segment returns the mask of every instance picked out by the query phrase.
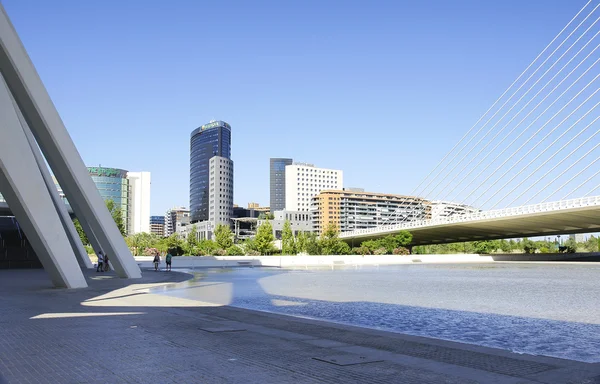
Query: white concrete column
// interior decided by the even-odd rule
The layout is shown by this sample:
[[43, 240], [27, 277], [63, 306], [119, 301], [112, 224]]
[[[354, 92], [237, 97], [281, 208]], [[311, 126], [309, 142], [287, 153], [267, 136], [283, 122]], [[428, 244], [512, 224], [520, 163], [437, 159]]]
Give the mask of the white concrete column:
[[28, 141], [18, 119], [17, 113], [14, 108], [9, 91], [1, 75], [0, 77], [0, 129], [2, 136], [0, 143], [0, 190], [25, 233], [31, 245], [55, 286], [71, 288], [88, 287], [64, 229], [45, 184], [43, 178]]
[[113, 268], [119, 277], [137, 278], [141, 277], [141, 272], [88, 173], [87, 169], [51, 100], [5, 11], [0, 4], [0, 68], [13, 95], [48, 163], [64, 192], [76, 216], [86, 221], [103, 250], [109, 256]]
[[61, 199], [56, 186], [44, 161], [43, 157], [35, 140], [21, 112], [13, 98], [13, 104], [23, 130], [25, 134], [31, 149], [54, 205], [59, 215], [62, 224], [65, 230], [70, 243], [81, 267], [91, 269], [93, 265], [88, 255], [70, 216], [68, 212], [65, 204]]

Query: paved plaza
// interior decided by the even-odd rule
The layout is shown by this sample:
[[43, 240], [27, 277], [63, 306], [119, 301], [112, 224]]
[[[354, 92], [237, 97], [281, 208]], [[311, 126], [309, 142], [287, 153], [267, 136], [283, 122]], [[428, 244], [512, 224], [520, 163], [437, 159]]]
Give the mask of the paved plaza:
[[54, 289], [44, 270], [1, 270], [0, 278], [0, 382], [19, 383], [361, 383], [600, 383], [600, 365], [544, 357], [515, 354], [507, 351], [260, 312], [251, 311], [152, 293], [148, 289], [189, 280], [191, 274], [144, 271], [142, 279], [134, 280], [119, 279], [111, 273], [103, 274], [86, 271], [89, 288], [72, 290]]

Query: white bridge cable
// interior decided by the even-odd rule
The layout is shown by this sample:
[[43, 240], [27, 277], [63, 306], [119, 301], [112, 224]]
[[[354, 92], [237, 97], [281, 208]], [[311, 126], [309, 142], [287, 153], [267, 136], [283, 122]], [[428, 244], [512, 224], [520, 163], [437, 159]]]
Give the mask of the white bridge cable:
[[[411, 193], [413, 196], [417, 194], [420, 188], [435, 172], [461, 143], [477, 126], [485, 117], [502, 99], [515, 85], [552, 45], [590, 4], [593, 0], [589, 0], [558, 34], [554, 37], [519, 76], [513, 82], [492, 105], [454, 146], [438, 163], [435, 167]], [[502, 109], [514, 96], [523, 86], [548, 60], [579, 27], [600, 5], [600, 4], [595, 7], [577, 27], [563, 41], [535, 71], [504, 103], [498, 110]], [[497, 113], [488, 119], [488, 123]], [[459, 153], [463, 150], [468, 143], [458, 152]], [[445, 168], [437, 172], [439, 175]], [[449, 162], [451, 163], [458, 154]], [[428, 188], [427, 185], [424, 190]]]
[[[515, 163], [507, 170], [487, 189], [476, 199], [476, 201], [484, 195], [499, 181], [534, 150], [552, 133], [557, 129], [585, 104], [597, 93], [600, 89], [596, 89], [596, 91], [566, 117], [554, 128], [536, 144]], [[525, 170], [527, 168], [524, 167], [506, 183], [489, 197], [481, 206], [484, 206], [502, 190], [507, 185]], [[598, 102], [571, 126], [566, 130], [568, 132], [592, 112], [600, 103]], [[529, 143], [538, 133], [527, 140], [520, 148]], [[594, 78], [594, 82], [598, 78], [599, 74]], [[527, 166], [531, 164], [530, 162]]]
[[587, 197], [589, 196], [597, 190], [600, 189], [600, 184], [598, 184], [582, 197]]
[[[574, 149], [567, 155], [551, 168], [543, 175], [536, 180], [525, 190], [518, 196], [506, 206], [511, 206], [514, 202], [521, 198], [521, 197], [535, 186], [557, 168], [561, 165], [586, 144], [597, 135], [600, 133], [600, 131], [596, 131], [587, 139]], [[575, 136], [572, 138], [557, 151], [555, 155], [560, 152], [570, 144], [585, 131], [595, 123], [600, 117], [598, 116]], [[548, 186], [552, 184], [555, 180], [553, 180], [542, 188], [522, 204], [520, 205], [526, 205], [545, 190]], [[573, 164], [567, 169], [572, 168]], [[529, 178], [533, 173], [528, 176]], [[599, 143], [594, 149], [600, 144]]]
[[[483, 169], [467, 184], [455, 195], [454, 199], [458, 198], [469, 187], [501, 156], [535, 123], [558, 101], [584, 76], [600, 61], [600, 57], [577, 79], [566, 89], [533, 121], [508, 145]], [[578, 69], [581, 64], [593, 53], [597, 50], [600, 46], [596, 46], [592, 52], [580, 63], [558, 84], [554, 88], [545, 98], [541, 101], [514, 127], [507, 134], [503, 139], [499, 141], [477, 165], [464, 177], [457, 184], [458, 187], [466, 178], [504, 142], [531, 114], [540, 105], [545, 101], [547, 97], [555, 91], [574, 71]], [[446, 195], [449, 196], [456, 187]]]
[[[592, 51], [542, 99], [500, 142], [494, 141], [536, 98], [539, 94], [547, 88], [551, 83], [600, 33], [599, 31], [550, 79], [545, 84], [479, 151], [476, 155], [464, 165], [457, 175], [463, 174], [474, 161], [478, 159], [480, 154], [484, 151], [494, 142], [496, 143], [495, 147], [491, 150], [466, 174], [462, 178], [459, 182], [455, 183], [455, 187], [449, 191], [448, 189], [455, 180], [453, 179], [449, 180], [431, 200], [436, 200], [443, 191], [447, 191], [441, 199], [447, 199], [458, 186], [469, 176], [476, 170], [478, 166], [490, 156], [498, 146], [502, 143], [534, 112], [549, 97], [600, 47], [597, 45]], [[539, 83], [543, 78], [570, 50], [600, 19], [599, 17], [573, 44], [554, 63], [532, 86], [533, 87]], [[587, 73], [600, 59], [593, 64], [559, 96], [550, 106], [551, 107]], [[533, 88], [530, 88], [504, 115], [491, 129], [494, 129], [502, 120], [529, 92]], [[477, 146], [487, 135], [486, 133], [475, 146]], [[456, 166], [446, 175], [448, 176], [455, 170]], [[549, 108], [547, 108], [535, 121], [541, 117]], [[441, 182], [432, 189], [435, 191]], [[464, 156], [470, 154], [473, 149]]]
[[[546, 63], [552, 56], [577, 30], [591, 15], [600, 5], [599, 3], [586, 17], [562, 42], [543, 63], [539, 66], [536, 70], [513, 94], [493, 116], [489, 118], [482, 128], [469, 140], [453, 158], [441, 171], [445, 170], [460, 153], [476, 136], [502, 109], [527, 82], [532, 78], [534, 74], [538, 72], [542, 65]], [[589, 27], [580, 36], [554, 63], [528, 90], [502, 117], [492, 128], [492, 129], [496, 127], [500, 122], [512, 109], [516, 107], [521, 100], [530, 92], [533, 87], [538, 84], [541, 80], [581, 39], [600, 19], [599, 18]], [[536, 94], [506, 125], [502, 128], [501, 132], [499, 132], [493, 137], [496, 137], [519, 115], [534, 99], [536, 97], [547, 87], [550, 82], [554, 79], [574, 60], [575, 56], [582, 52], [597, 35], [596, 33], [593, 38], [588, 41], [567, 64], [564, 65], [558, 73], [554, 75], [550, 81], [539, 91]], [[445, 177], [433, 188], [433, 192], [435, 192], [436, 188], [453, 172], [464, 159], [467, 156], [474, 150], [472, 148], [452, 169], [451, 171], [447, 173]], [[484, 149], [482, 149], [469, 163], [469, 164], [476, 160], [479, 155]], [[478, 144], [486, 137], [491, 133], [491, 129], [484, 137], [479, 140]], [[410, 218], [410, 214], [404, 217], [404, 221]], [[433, 181], [432, 179], [425, 188], [425, 189], [429, 187]], [[487, 143], [486, 148], [492, 143], [493, 139]], [[552, 92], [559, 87], [556, 85]], [[445, 187], [441, 190], [447, 190]], [[559, 85], [565, 80], [564, 78]], [[591, 55], [591, 52], [586, 58]], [[543, 100], [550, 96], [548, 95]], [[534, 112], [532, 111], [527, 116]], [[575, 71], [573, 70], [569, 75]], [[513, 131], [517, 128], [515, 127]], [[578, 66], [582, 64], [580, 63]], [[538, 106], [542, 104], [540, 103]], [[393, 216], [397, 216], [397, 214]], [[462, 167], [465, 168], [466, 166]]]
[[[597, 158], [589, 164], [583, 169], [579, 171], [576, 175], [572, 176], [568, 181], [564, 183], [558, 188], [544, 199], [540, 202], [542, 203], [546, 202], [550, 197], [554, 195], [559, 191], [563, 189], [563, 188], [589, 168], [599, 160], [600, 160], [600, 158]], [[598, 145], [589, 151], [581, 158], [576, 162], [582, 161], [581, 160], [595, 149]]]
[[[465, 199], [469, 197], [479, 189], [486, 182], [495, 175], [497, 171], [503, 167], [507, 162], [527, 144], [552, 121], [556, 117], [564, 110], [600, 76], [598, 75], [589, 83], [573, 97], [557, 112], [548, 120], [525, 142], [515, 151], [514, 151], [512, 155], [508, 157], [497, 167], [491, 173], [480, 185], [480, 186], [473, 190], [469, 194]], [[559, 125], [565, 121], [571, 116], [593, 96], [598, 90], [592, 95], [590, 96], [565, 118]], [[521, 137], [524, 132], [523, 132], [514, 139], [507, 147], [509, 148]], [[482, 193], [484, 194], [488, 192], [490, 188], [494, 186], [506, 173], [485, 191]], [[481, 195], [472, 203], [473, 204], [478, 201]]]
[[[591, 176], [579, 185], [569, 193], [562, 198], [560, 200], [564, 200], [568, 197], [574, 193], [590, 181], [595, 177], [599, 175], [600, 173], [600, 168], [596, 173]], [[597, 162], [600, 158], [596, 158], [596, 159], [580, 172], [577, 176], [587, 169], [588, 168], [593, 164]]]
[[[599, 74], [574, 96], [557, 112], [549, 119], [525, 142], [499, 165], [490, 174], [478, 187], [474, 189], [467, 195], [463, 201], [465, 201], [476, 192], [488, 181], [510, 160], [540, 132], [559, 115], [591, 85], [600, 75]], [[596, 89], [596, 91], [585, 100], [553, 129], [547, 136], [553, 132], [559, 127], [595, 95], [600, 90]], [[538, 120], [540, 116], [544, 114], [554, 103], [553, 103], [521, 133], [516, 137], [513, 140], [501, 153], [497, 155], [494, 161], [498, 158], [520, 138], [527, 130], [532, 125]], [[503, 178], [515, 166], [513, 165], [509, 170], [505, 171], [503, 175], [499, 178], [483, 192], [471, 203], [469, 205], [474, 206], [477, 201]], [[558, 97], [560, 98], [569, 89], [567, 89]], [[575, 81], [577, 81], [585, 75], [583, 74]], [[527, 156], [526, 154], [520, 161]], [[592, 108], [593, 110], [597, 105]]]
[[[600, 115], [566, 143], [544, 162], [541, 164], [533, 171], [529, 174], [518, 184], [501, 199], [489, 209], [494, 209], [498, 204], [511, 194], [551, 160], [559, 154], [564, 149], [596, 122], [600, 117]], [[584, 141], [576, 148], [553, 167], [541, 178], [537, 180], [538, 182], [546, 176], [551, 171], [555, 169], [566, 160], [570, 158], [570, 156], [586, 144], [597, 135], [598, 131], [597, 132]], [[522, 168], [525, 169], [545, 152], [551, 148], [559, 139], [567, 133], [566, 131], [558, 137], [526, 166]], [[509, 206], [519, 199], [525, 193], [538, 184], [534, 182], [524, 191], [506, 206]]]

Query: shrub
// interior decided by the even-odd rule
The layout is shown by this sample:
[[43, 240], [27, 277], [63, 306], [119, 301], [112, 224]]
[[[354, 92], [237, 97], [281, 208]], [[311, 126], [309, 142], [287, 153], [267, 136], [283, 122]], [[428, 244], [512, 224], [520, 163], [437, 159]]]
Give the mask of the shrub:
[[387, 249], [383, 247], [382, 247], [374, 250], [373, 253], [375, 255], [383, 255], [387, 254]]
[[396, 255], [409, 255], [410, 253], [408, 249], [404, 247], [398, 247], [393, 250], [393, 254]]
[[146, 248], [144, 251], [144, 255], [147, 256], [155, 256], [160, 254], [160, 252], [155, 248]]
[[243, 255], [244, 253], [242, 249], [239, 247], [234, 245], [227, 248], [227, 256], [236, 256]]
[[213, 255], [216, 256], [225, 256], [227, 255], [227, 251], [223, 249], [219, 249], [215, 250]]
[[261, 253], [255, 250], [248, 250], [246, 253], [247, 256], [260, 256], [261, 254]]
[[371, 253], [371, 252], [369, 248], [365, 246], [360, 246], [362, 247], [356, 247], [352, 249], [352, 253], [359, 255], [370, 255]]

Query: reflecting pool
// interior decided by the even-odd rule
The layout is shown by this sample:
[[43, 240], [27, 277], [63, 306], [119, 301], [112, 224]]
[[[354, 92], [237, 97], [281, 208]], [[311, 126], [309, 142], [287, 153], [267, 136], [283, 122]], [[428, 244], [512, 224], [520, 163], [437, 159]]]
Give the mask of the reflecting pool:
[[545, 355], [588, 362], [600, 362], [600, 263], [553, 264], [519, 263], [495, 263], [493, 264], [407, 265], [376, 268], [321, 270], [292, 270], [257, 268], [218, 269], [193, 271], [195, 278], [188, 282], [153, 290], [158, 293], [236, 307], [325, 320], [408, 334], [431, 337], [506, 349], [521, 353]]

